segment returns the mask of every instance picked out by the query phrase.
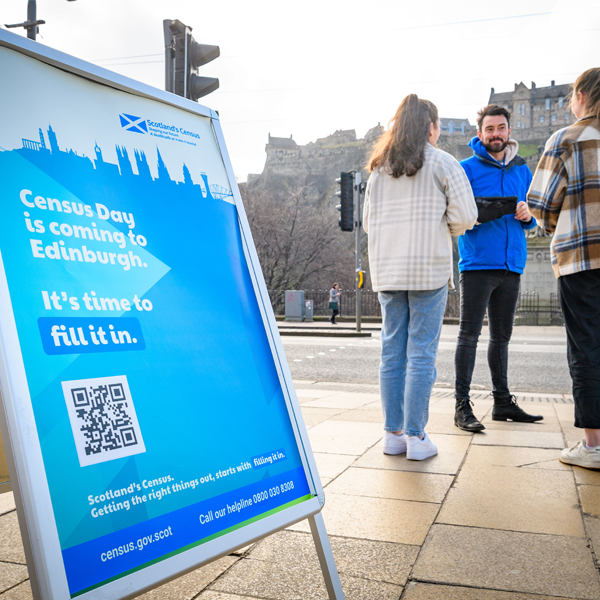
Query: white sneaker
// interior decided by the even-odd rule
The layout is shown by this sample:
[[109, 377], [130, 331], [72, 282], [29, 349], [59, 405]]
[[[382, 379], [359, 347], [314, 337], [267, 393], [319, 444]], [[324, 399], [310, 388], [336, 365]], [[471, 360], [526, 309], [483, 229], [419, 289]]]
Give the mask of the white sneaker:
[[386, 431], [384, 433], [384, 448], [383, 453], [389, 455], [395, 455], [405, 453], [407, 450], [407, 442], [408, 438], [407, 434], [397, 435], [392, 432]]
[[583, 440], [570, 449], [563, 449], [559, 457], [560, 462], [567, 464], [574, 465], [590, 469], [596, 469], [600, 470], [600, 446], [593, 448], [588, 448], [585, 444], [585, 440]]
[[423, 460], [432, 456], [435, 456], [438, 452], [437, 446], [435, 444], [425, 432], [422, 440], [417, 436], [409, 436], [407, 446], [407, 460]]

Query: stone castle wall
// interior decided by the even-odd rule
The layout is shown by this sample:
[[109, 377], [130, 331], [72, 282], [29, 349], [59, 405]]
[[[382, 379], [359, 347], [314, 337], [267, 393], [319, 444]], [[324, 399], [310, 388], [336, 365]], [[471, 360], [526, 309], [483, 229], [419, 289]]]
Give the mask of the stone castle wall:
[[368, 176], [365, 166], [374, 141], [383, 129], [378, 126], [369, 131], [364, 139], [357, 139], [355, 130], [341, 131], [306, 145], [299, 145], [290, 138], [277, 138], [269, 136], [269, 142], [266, 146], [267, 159], [263, 172], [259, 177], [248, 176], [248, 185], [254, 189], [271, 189], [280, 190], [299, 185], [308, 187], [314, 202], [323, 203], [333, 196], [336, 186], [335, 181], [342, 171], [360, 170], [365, 180]]
[[[321, 190], [330, 186], [327, 182], [335, 181], [341, 171], [362, 170], [364, 177], [368, 176], [365, 166], [374, 141], [383, 130], [379, 125], [368, 132], [365, 138], [357, 139], [354, 130], [340, 131], [305, 145], [299, 145], [291, 138], [278, 138], [270, 136], [265, 149], [267, 156], [265, 167], [262, 174], [248, 176], [249, 183], [261, 187], [269, 187], [273, 184], [288, 181], [302, 181], [304, 185], [317, 185]], [[547, 139], [561, 126], [556, 125], [515, 130], [511, 134], [521, 144], [538, 146], [538, 153], [526, 158], [527, 163], [533, 171], [536, 167]], [[465, 135], [456, 134], [452, 135], [446, 134], [441, 135], [438, 141], [438, 147], [460, 160], [470, 157], [473, 153], [467, 144], [476, 133], [476, 129], [472, 127], [472, 131]]]

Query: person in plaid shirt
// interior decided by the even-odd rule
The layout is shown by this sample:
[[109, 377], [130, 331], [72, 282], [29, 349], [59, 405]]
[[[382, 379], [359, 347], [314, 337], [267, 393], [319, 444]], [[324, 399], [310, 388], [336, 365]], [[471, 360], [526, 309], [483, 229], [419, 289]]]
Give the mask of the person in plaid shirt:
[[563, 450], [559, 458], [561, 462], [593, 469], [600, 469], [600, 68], [593, 68], [583, 73], [576, 81], [573, 87], [571, 110], [578, 119], [576, 123], [553, 134], [547, 143], [527, 196], [529, 211], [546, 231], [554, 234], [551, 246], [553, 268], [558, 280], [561, 302], [567, 333], [567, 356], [572, 379], [575, 408], [575, 427], [584, 428], [585, 438], [572, 448]]

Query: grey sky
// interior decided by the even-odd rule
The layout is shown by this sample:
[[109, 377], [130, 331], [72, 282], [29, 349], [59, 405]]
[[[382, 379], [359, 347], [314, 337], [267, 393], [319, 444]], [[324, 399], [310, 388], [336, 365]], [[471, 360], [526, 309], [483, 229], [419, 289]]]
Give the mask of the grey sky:
[[[39, 18], [48, 22], [40, 28], [39, 42], [163, 89], [164, 85], [164, 48], [162, 19], [174, 17], [191, 26], [196, 41], [220, 45], [221, 57], [201, 69], [201, 75], [220, 77], [221, 88], [202, 101], [219, 112], [237, 179], [263, 171], [267, 133], [306, 143], [340, 129], [355, 129], [360, 137], [379, 121], [386, 126], [402, 98], [412, 91], [436, 103], [443, 117], [468, 117], [473, 123], [476, 111], [487, 102], [491, 87], [508, 92], [520, 80], [530, 87], [532, 79], [539, 86], [570, 82], [585, 69], [598, 66], [598, 40], [600, 29], [600, 3], [596, 0], [506, 0], [501, 3], [469, 0], [443, 1], [370, 0], [305, 0], [293, 3], [285, 0], [222, 0], [213, 3], [188, 0], [37, 0]], [[2, 0], [0, 23], [25, 21], [27, 0]], [[33, 86], [31, 93], [43, 95], [43, 91]]]

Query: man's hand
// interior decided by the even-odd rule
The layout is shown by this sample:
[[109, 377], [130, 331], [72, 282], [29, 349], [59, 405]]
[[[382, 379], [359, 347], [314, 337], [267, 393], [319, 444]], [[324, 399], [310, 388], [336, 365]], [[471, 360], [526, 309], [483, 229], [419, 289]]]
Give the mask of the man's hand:
[[528, 209], [526, 202], [520, 201], [517, 205], [515, 216], [515, 218], [521, 221], [528, 222], [533, 218]]

